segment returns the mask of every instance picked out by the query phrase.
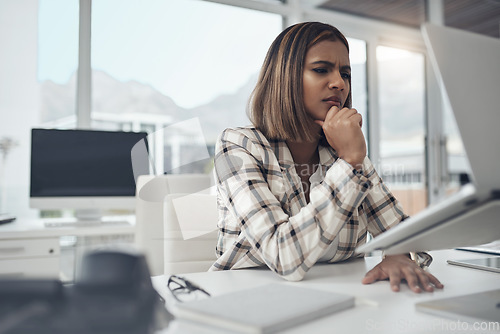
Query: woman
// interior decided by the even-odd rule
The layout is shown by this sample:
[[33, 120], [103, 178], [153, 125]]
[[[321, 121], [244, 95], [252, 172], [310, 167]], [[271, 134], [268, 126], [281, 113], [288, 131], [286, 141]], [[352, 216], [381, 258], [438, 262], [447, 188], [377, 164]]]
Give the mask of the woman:
[[[217, 178], [219, 220], [218, 259], [210, 270], [219, 270], [266, 266], [288, 280], [301, 280], [309, 269], [317, 262], [336, 262], [356, 257], [355, 247], [366, 242], [367, 231], [376, 236], [406, 218], [399, 204], [380, 179], [366, 154], [366, 143], [361, 129], [362, 121], [361, 115], [351, 108], [351, 90], [349, 48], [346, 38], [333, 26], [317, 22], [306, 22], [289, 27], [280, 34], [272, 44], [265, 59], [250, 105], [250, 112], [253, 126], [224, 130], [216, 145], [215, 169]], [[413, 292], [433, 291], [433, 287], [441, 288], [442, 284], [433, 276], [419, 267], [405, 255], [388, 256], [365, 276], [362, 282], [368, 284], [378, 280], [389, 279], [393, 290], [398, 291], [402, 279], [406, 279]]]

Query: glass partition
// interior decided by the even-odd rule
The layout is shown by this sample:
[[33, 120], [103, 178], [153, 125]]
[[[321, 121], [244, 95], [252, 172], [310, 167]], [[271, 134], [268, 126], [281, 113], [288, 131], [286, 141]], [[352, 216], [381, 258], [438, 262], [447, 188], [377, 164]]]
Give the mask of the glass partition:
[[378, 169], [384, 180], [397, 198], [402, 204], [406, 213], [412, 215], [423, 209], [427, 206], [425, 139], [425, 76], [424, 54], [383, 46], [377, 46], [377, 54], [380, 113], [380, 160]]

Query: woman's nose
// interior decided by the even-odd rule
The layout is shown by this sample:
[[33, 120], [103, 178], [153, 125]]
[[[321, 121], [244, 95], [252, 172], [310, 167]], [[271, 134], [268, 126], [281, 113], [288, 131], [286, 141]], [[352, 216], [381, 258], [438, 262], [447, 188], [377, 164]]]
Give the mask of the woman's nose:
[[333, 71], [330, 77], [330, 80], [328, 85], [329, 89], [345, 90], [345, 84], [344, 80], [339, 72]]

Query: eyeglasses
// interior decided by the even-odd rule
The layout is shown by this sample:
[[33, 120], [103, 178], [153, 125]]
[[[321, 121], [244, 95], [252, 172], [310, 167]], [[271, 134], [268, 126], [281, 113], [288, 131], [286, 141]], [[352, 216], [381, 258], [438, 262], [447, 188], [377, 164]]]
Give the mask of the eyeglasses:
[[174, 275], [170, 275], [167, 285], [168, 288], [174, 297], [177, 301], [182, 302], [199, 299], [199, 292], [207, 296], [211, 296], [208, 292], [191, 282], [184, 278]]

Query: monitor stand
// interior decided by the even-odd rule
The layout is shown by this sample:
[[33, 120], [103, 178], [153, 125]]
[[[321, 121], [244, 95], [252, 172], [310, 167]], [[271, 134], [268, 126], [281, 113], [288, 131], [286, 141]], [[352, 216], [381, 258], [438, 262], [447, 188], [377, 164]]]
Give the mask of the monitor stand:
[[102, 221], [102, 210], [98, 209], [76, 209], [75, 212], [75, 218], [79, 221], [83, 223], [100, 222]]
[[103, 216], [101, 210], [97, 209], [79, 209], [75, 211], [75, 217], [68, 217], [48, 219], [44, 219], [44, 227], [71, 227], [116, 226], [124, 226], [131, 225], [130, 219], [126, 219], [130, 216]]

